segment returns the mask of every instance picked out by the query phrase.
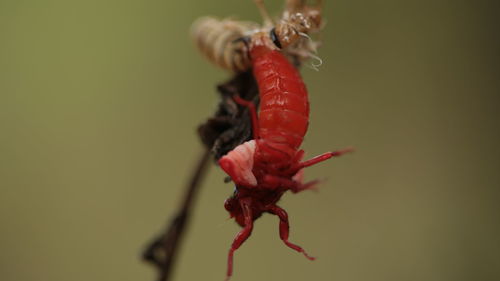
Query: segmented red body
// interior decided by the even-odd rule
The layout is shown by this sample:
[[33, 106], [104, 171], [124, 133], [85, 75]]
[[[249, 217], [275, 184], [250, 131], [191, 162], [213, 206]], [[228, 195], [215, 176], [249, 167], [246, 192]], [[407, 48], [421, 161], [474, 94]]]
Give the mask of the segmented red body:
[[299, 149], [308, 128], [309, 106], [307, 91], [299, 73], [282, 54], [273, 45], [267, 36], [258, 34], [253, 36], [250, 45], [250, 57], [252, 62], [254, 75], [258, 84], [260, 97], [260, 113], [258, 117], [252, 103], [236, 98], [236, 102], [250, 107], [253, 122], [254, 140], [241, 144], [219, 160], [220, 166], [232, 179], [236, 186], [233, 196], [226, 200], [225, 207], [235, 219], [237, 223], [243, 227], [236, 237], [229, 252], [227, 277], [231, 277], [232, 271], [233, 254], [250, 235], [253, 228], [253, 221], [261, 216], [265, 212], [277, 215], [280, 220], [280, 236], [286, 245], [313, 260], [302, 248], [288, 241], [289, 231], [288, 217], [286, 212], [276, 204], [284, 193], [289, 190], [295, 193], [312, 188], [316, 181], [302, 183], [302, 169], [343, 153], [350, 150], [329, 152], [302, 162], [304, 151]]
[[301, 78], [296, 68], [292, 66], [282, 53], [277, 50], [272, 50], [263, 45], [254, 47], [251, 51], [251, 56], [253, 64], [253, 71], [259, 88], [260, 98], [259, 129], [255, 161], [254, 172], [288, 176], [290, 164], [302, 142], [308, 128], [309, 114], [309, 105], [306, 87]]

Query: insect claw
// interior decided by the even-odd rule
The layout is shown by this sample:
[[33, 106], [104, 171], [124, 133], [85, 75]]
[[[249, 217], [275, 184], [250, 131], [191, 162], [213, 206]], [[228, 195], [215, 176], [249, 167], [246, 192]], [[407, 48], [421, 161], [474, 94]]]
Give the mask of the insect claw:
[[319, 192], [318, 184], [324, 181], [325, 180], [313, 180], [303, 184], [301, 184], [297, 187], [290, 190], [294, 193], [297, 193], [302, 191], [309, 190], [316, 192]]
[[299, 167], [302, 168], [308, 167], [324, 161], [329, 159], [333, 157], [337, 157], [342, 155], [346, 153], [353, 152], [355, 148], [351, 147], [346, 147], [346, 148], [339, 150], [331, 152], [327, 152], [320, 155], [316, 156], [311, 159], [301, 162]]
[[347, 153], [355, 152], [355, 148], [353, 146], [349, 146], [343, 149], [332, 152], [332, 157], [335, 156], [340, 156]]
[[313, 257], [309, 255], [308, 255], [305, 251], [301, 253], [305, 256], [305, 257], [311, 261], [317, 260], [316, 259], [316, 257]]
[[324, 180], [315, 180], [308, 182], [304, 185], [310, 185], [307, 188], [307, 190], [310, 190], [314, 192], [319, 193], [320, 190], [319, 185], [321, 183], [326, 181]]

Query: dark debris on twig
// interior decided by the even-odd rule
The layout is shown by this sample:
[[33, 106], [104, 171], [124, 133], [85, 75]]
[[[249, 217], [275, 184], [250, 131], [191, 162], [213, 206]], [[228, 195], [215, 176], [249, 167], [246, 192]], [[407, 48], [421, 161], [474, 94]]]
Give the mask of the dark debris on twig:
[[246, 100], [250, 100], [257, 104], [258, 102], [258, 92], [257, 85], [250, 70], [236, 75], [233, 79], [223, 84], [218, 85], [217, 88], [221, 99], [214, 117], [209, 118], [205, 123], [199, 126], [198, 131], [200, 138], [206, 147], [212, 150], [216, 161], [240, 144], [250, 139], [252, 135], [251, 119], [248, 110], [235, 103], [232, 97], [236, 95]]
[[142, 258], [157, 268], [158, 272], [158, 281], [168, 281], [172, 275], [175, 259], [183, 234], [188, 223], [196, 195], [212, 154], [215, 160], [217, 160], [238, 145], [250, 139], [252, 135], [251, 119], [247, 109], [236, 104], [232, 97], [238, 94], [242, 99], [258, 102], [258, 89], [251, 71], [236, 74], [230, 81], [216, 86], [221, 98], [216, 113], [198, 128], [198, 134], [206, 149], [194, 169], [186, 188], [182, 203], [177, 213], [170, 221], [162, 233], [154, 238], [143, 251]]

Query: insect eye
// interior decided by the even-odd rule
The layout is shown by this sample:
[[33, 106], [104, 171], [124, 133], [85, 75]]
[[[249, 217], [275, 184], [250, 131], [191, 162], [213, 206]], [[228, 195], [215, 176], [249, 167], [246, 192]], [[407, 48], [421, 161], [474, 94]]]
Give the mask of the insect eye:
[[277, 47], [280, 49], [282, 48], [282, 46], [276, 33], [276, 29], [274, 28], [272, 28], [270, 32], [270, 37], [272, 41], [275, 45]]

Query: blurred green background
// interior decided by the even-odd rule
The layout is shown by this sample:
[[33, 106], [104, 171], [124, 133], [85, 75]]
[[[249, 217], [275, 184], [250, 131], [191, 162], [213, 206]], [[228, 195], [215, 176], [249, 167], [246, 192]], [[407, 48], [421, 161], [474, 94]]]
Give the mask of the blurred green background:
[[[284, 246], [278, 238], [278, 218], [267, 215], [257, 221], [252, 238], [236, 253], [234, 281], [253, 280], [429, 280], [500, 280], [500, 210], [499, 53], [497, 1], [336, 1], [327, 1], [324, 16], [328, 21], [323, 33], [323, 44], [319, 53], [324, 62], [318, 73], [305, 67], [302, 72], [309, 88], [312, 112], [310, 129], [303, 145], [309, 156], [354, 144], [358, 152], [309, 169], [306, 178], [327, 178], [319, 193], [287, 194], [281, 203], [291, 216], [291, 239], [319, 258], [313, 263]], [[195, 133], [196, 126], [212, 113], [218, 100], [213, 86], [230, 76], [203, 60], [187, 37], [191, 21], [202, 15], [232, 16], [255, 21], [261, 20], [251, 0], [187, 1], [138, 1], [0, 0], [0, 281], [28, 280], [47, 281], [72, 280], [153, 280], [155, 271], [139, 259], [143, 245], [158, 232], [175, 209], [190, 171], [202, 149]], [[227, 250], [239, 227], [228, 219], [222, 203], [234, 187], [221, 181], [225, 175], [213, 165], [199, 195], [197, 207], [177, 264], [174, 280], [222, 280], [225, 274]], [[275, 15], [280, 11], [283, 1], [267, 1]]]

